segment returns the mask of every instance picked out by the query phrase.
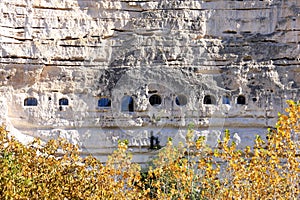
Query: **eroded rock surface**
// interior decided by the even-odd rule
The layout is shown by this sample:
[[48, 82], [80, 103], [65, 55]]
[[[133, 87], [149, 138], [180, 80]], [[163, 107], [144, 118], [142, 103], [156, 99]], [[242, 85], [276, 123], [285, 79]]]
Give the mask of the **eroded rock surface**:
[[223, 0], [209, 1], [188, 0], [184, 1], [166, 0], [148, 1], [74, 0], [1, 0], [0, 5], [0, 72], [1, 116], [2, 120], [27, 135], [44, 137], [57, 135], [64, 135], [74, 142], [80, 142], [87, 152], [91, 152], [100, 157], [111, 151], [120, 139], [128, 139], [136, 160], [143, 163], [150, 154], [151, 135], [159, 141], [160, 145], [164, 145], [168, 137], [173, 137], [175, 142], [184, 141], [188, 125], [192, 123], [197, 134], [206, 135], [212, 146], [221, 135], [223, 129], [227, 128], [240, 137], [240, 148], [250, 144], [256, 133], [264, 135], [266, 127], [274, 126], [278, 112], [283, 110], [287, 99], [299, 100], [300, 65], [300, 1], [294, 0], [227, 1]]

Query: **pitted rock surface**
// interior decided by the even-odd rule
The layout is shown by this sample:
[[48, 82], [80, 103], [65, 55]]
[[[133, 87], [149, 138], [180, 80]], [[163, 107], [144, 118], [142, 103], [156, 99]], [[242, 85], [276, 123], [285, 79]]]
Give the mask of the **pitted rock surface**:
[[[257, 134], [264, 136], [267, 128], [275, 125], [277, 113], [283, 111], [286, 99], [299, 100], [300, 75], [300, 0], [256, 0], [252, 1], [198, 0], [177, 1], [173, 0], [100, 0], [51, 0], [1, 0], [0, 5], [0, 95], [1, 121], [7, 124], [10, 130], [30, 136], [37, 136], [45, 139], [58, 136], [64, 136], [74, 143], [80, 144], [84, 153], [92, 153], [100, 158], [113, 150], [119, 139], [128, 139], [136, 162], [145, 162], [154, 152], [149, 150], [151, 135], [163, 146], [169, 137], [173, 137], [175, 142], [184, 142], [187, 128], [192, 123], [197, 135], [206, 135], [208, 144], [213, 146], [222, 135], [223, 130], [227, 128], [231, 131], [233, 140], [238, 140], [240, 148], [250, 145]], [[161, 98], [160, 105], [151, 105], [150, 98], [155, 94]], [[103, 107], [98, 101], [102, 98], [110, 99], [111, 105]], [[124, 96], [132, 98], [132, 107], [124, 105]], [[32, 98], [37, 99], [37, 105], [25, 105]], [[67, 105], [59, 105], [62, 99], [67, 99]]]

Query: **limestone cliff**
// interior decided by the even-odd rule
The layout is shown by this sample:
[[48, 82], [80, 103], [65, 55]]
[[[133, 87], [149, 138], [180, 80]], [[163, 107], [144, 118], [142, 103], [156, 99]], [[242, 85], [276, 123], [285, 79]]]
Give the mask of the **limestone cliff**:
[[[228, 128], [233, 132], [237, 132], [241, 139], [240, 147], [250, 144], [256, 133], [263, 135], [265, 128], [275, 125], [277, 112], [282, 111], [287, 99], [299, 100], [300, 73], [300, 45], [299, 41], [300, 25], [300, 0], [241, 0], [237, 1], [215, 0], [185, 0], [58, 0], [0, 0], [0, 90], [2, 110], [1, 117], [3, 122], [10, 123], [24, 134], [46, 138], [56, 135], [62, 135], [81, 143], [85, 150], [99, 156], [108, 152], [115, 146], [118, 139], [129, 139], [133, 151], [140, 155], [149, 154], [151, 133], [162, 146], [169, 136], [183, 142], [188, 124], [193, 123], [198, 135], [206, 135], [209, 143], [214, 146], [223, 128]], [[141, 162], [145, 160], [143, 156], [136, 156], [136, 160]]]

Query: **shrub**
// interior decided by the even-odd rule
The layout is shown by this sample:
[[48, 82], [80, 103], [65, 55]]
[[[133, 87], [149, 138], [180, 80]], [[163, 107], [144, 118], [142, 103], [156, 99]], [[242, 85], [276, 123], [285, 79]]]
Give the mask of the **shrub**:
[[9, 137], [7, 132], [4, 127], [0, 127], [0, 167], [1, 171], [0, 176], [0, 199], [97, 199], [123, 199], [127, 198], [134, 199], [138, 199], [139, 195], [136, 188], [139, 188], [140, 170], [138, 165], [130, 162], [131, 157], [126, 152], [127, 146], [124, 142], [120, 142], [117, 149], [109, 158], [106, 164], [102, 165], [99, 161], [90, 156], [84, 159], [79, 156], [78, 147], [69, 143], [62, 139], [56, 140], [50, 140], [46, 145], [41, 145], [41, 143], [37, 138], [30, 146], [25, 146], [18, 142], [13, 137]]
[[62, 139], [49, 141], [44, 145], [37, 139], [28, 146], [23, 145], [8, 134], [4, 127], [0, 127], [0, 186], [0, 199], [137, 199], [300, 199], [299, 159], [296, 154], [300, 147], [296, 140], [300, 130], [300, 105], [292, 101], [288, 101], [287, 115], [279, 114], [279, 118], [275, 129], [269, 129], [266, 142], [257, 135], [254, 147], [248, 147], [243, 150], [237, 150], [235, 142], [230, 142], [230, 132], [225, 130], [225, 136], [219, 143], [218, 148], [212, 149], [204, 145], [205, 138], [201, 137], [193, 141], [193, 129], [189, 128], [186, 137], [186, 144], [174, 146], [170, 138], [165, 147], [161, 149], [149, 168], [146, 172], [142, 172], [139, 165], [131, 162], [131, 156], [127, 151], [127, 141], [119, 141], [117, 150], [110, 156], [105, 164], [90, 156], [81, 159], [77, 146], [71, 144]]
[[300, 132], [300, 105], [292, 101], [288, 101], [287, 115], [279, 114], [279, 118], [275, 129], [268, 129], [268, 136], [265, 142], [260, 136], [256, 136], [254, 147], [247, 147], [243, 150], [237, 150], [234, 142], [230, 143], [230, 133], [226, 129], [224, 139], [219, 142], [218, 148], [214, 149], [207, 147], [203, 144], [203, 138], [199, 138], [196, 142], [191, 141], [193, 131], [188, 129], [186, 146], [174, 147], [170, 141], [164, 149], [158, 154], [158, 158], [154, 162], [154, 169], [150, 168], [149, 173], [148, 184], [151, 192], [149, 197], [159, 199], [300, 199], [300, 187], [299, 160], [297, 157], [297, 150], [299, 150], [299, 144], [294, 140]]

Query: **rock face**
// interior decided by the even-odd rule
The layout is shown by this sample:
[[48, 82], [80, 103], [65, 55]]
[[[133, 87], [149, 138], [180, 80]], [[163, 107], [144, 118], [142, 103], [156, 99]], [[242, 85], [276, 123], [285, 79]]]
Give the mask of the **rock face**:
[[273, 127], [276, 121], [277, 112], [282, 111], [287, 99], [299, 100], [300, 74], [300, 1], [296, 0], [215, 1], [177, 0], [113, 0], [1, 0], [0, 5], [0, 70], [1, 120], [27, 135], [41, 137], [45, 139], [57, 135], [64, 136], [82, 145], [84, 153], [92, 153], [100, 158], [111, 151], [116, 146], [118, 139], [128, 139], [137, 162], [145, 162], [153, 152], [150, 148], [165, 144], [168, 137], [173, 137], [175, 142], [184, 141], [188, 125], [193, 124], [196, 135], [205, 135], [209, 144], [214, 145], [222, 135], [222, 129], [229, 128], [242, 147], [251, 144], [255, 134], [264, 135], [266, 127]]

